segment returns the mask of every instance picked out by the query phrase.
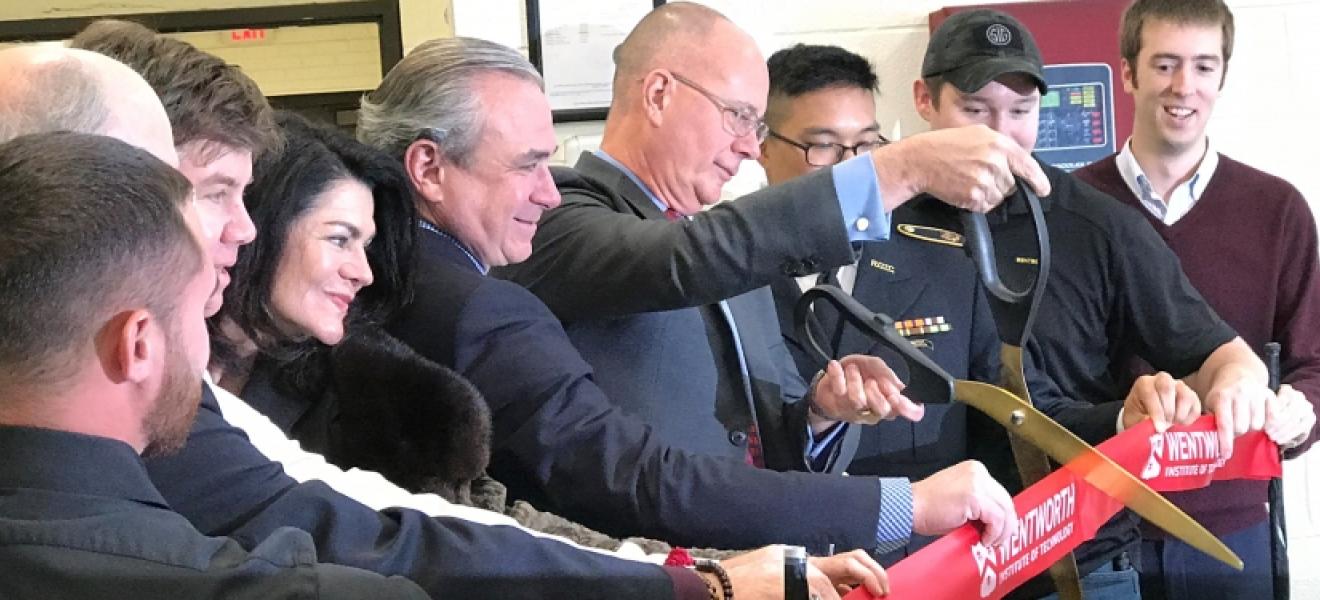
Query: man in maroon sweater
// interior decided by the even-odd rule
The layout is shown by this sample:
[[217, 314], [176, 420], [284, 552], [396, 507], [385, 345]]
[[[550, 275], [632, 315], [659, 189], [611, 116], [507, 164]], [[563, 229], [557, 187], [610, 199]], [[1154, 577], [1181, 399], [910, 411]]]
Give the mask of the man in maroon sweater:
[[[1134, 96], [1136, 111], [1132, 137], [1119, 153], [1076, 172], [1079, 178], [1141, 211], [1179, 259], [1189, 279], [1222, 318], [1255, 350], [1274, 340], [1282, 344], [1282, 390], [1267, 406], [1266, 430], [1291, 459], [1316, 441], [1315, 403], [1320, 400], [1320, 270], [1315, 222], [1303, 196], [1288, 182], [1218, 154], [1204, 131], [1225, 76], [1233, 45], [1234, 17], [1221, 0], [1185, 1], [1137, 1], [1125, 13], [1121, 30], [1122, 73], [1125, 90]], [[1157, 531], [1147, 529], [1142, 554], [1143, 597], [1210, 598], [1270, 597], [1269, 584], [1270, 550], [1265, 481], [1223, 481], [1203, 489], [1168, 496], [1218, 535], [1244, 559], [1249, 577], [1240, 576]], [[1150, 367], [1137, 363], [1134, 373]]]
[[[1148, 411], [1159, 427], [1192, 420], [1203, 410], [1218, 418], [1221, 457], [1231, 452], [1233, 436], [1266, 428], [1266, 407], [1275, 397], [1266, 387], [1265, 368], [1250, 346], [1210, 308], [1180, 268], [1178, 259], [1138, 210], [1123, 204], [1056, 168], [1044, 167], [1053, 193], [1041, 199], [1051, 240], [1053, 261], [1028, 350], [1028, 358], [1069, 396], [1096, 404], [1093, 410], [1060, 421], [1087, 439], [1102, 439], [1146, 416], [1119, 409], [1124, 396], [1158, 394], [1165, 408]], [[982, 123], [1012, 138], [1023, 148], [1033, 149], [1037, 140], [1040, 99], [1044, 84], [1042, 60], [1029, 31], [1009, 15], [985, 9], [960, 12], [949, 18], [932, 36], [922, 68], [922, 78], [913, 84], [916, 111], [936, 129]], [[1076, 552], [1087, 600], [1141, 597], [1128, 552], [1140, 547], [1140, 532], [1126, 511]], [[1000, 263], [1000, 274], [1009, 282], [1022, 282], [1034, 273], [1035, 238], [1030, 219], [991, 217], [996, 250], [1020, 258]], [[957, 217], [928, 197], [908, 204], [925, 225], [957, 228]], [[1166, 374], [1134, 376], [1127, 365], [1138, 357]], [[1010, 203], [1009, 216], [1025, 209]]]

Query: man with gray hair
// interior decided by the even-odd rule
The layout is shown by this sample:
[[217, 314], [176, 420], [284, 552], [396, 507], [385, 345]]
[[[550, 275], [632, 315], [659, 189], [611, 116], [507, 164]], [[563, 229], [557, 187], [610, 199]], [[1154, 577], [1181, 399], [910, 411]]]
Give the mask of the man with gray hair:
[[[491, 474], [508, 486], [511, 494], [617, 536], [643, 535], [681, 544], [741, 548], [779, 542], [801, 544], [823, 552], [829, 547], [871, 549], [904, 543], [912, 530], [937, 535], [973, 519], [986, 522], [988, 542], [1004, 540], [1016, 522], [1008, 495], [972, 462], [936, 475], [914, 489], [914, 499], [884, 497], [875, 480], [765, 470], [668, 446], [643, 422], [618, 410], [597, 386], [590, 367], [573, 348], [560, 324], [545, 306], [518, 285], [485, 276], [488, 268], [527, 260], [541, 214], [560, 203], [547, 163], [557, 146], [540, 75], [514, 50], [481, 40], [458, 38], [430, 41], [411, 52], [363, 102], [358, 126], [359, 138], [400, 157], [414, 187], [423, 230], [417, 261], [415, 301], [390, 325], [391, 332], [431, 359], [454, 369], [474, 383], [490, 405], [494, 428]], [[820, 559], [814, 563], [833, 578], [875, 570], [869, 557], [841, 571]], [[878, 507], [885, 503], [913, 517], [912, 524], [878, 522]]]

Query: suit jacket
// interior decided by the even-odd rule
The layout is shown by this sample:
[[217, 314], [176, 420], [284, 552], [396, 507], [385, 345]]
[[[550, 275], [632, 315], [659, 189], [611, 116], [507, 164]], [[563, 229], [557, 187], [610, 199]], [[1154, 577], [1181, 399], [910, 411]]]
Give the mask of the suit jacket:
[[679, 587], [690, 575], [655, 566], [576, 549], [559, 542], [537, 538], [513, 527], [487, 526], [453, 518], [432, 518], [411, 509], [373, 510], [338, 493], [319, 481], [297, 483], [249, 443], [245, 434], [225, 421], [214, 398], [204, 385], [203, 401], [185, 447], [175, 455], [147, 460], [148, 473], [168, 505], [207, 535], [231, 537], [249, 549], [281, 527], [295, 527], [311, 534], [321, 561], [356, 567], [383, 574], [407, 576], [434, 597], [589, 598], [644, 597], [651, 598], [706, 597], [699, 580], [693, 589]]
[[[960, 248], [917, 240], [898, 233], [897, 226], [888, 241], [864, 243], [851, 295], [872, 311], [888, 315], [896, 321], [942, 317], [950, 330], [909, 336], [909, 340], [955, 378], [997, 382], [999, 374], [999, 344], [994, 322], [974, 268]], [[961, 404], [927, 404], [925, 417], [918, 423], [900, 419], [871, 426], [853, 426], [860, 436], [856, 452], [845, 468], [852, 474], [908, 477], [916, 481], [970, 457], [968, 418], [977, 419]], [[903, 362], [895, 352], [851, 326], [824, 331], [820, 320], [808, 321], [818, 342], [827, 343], [834, 357], [856, 354], [879, 356], [902, 374]], [[796, 279], [782, 278], [773, 284], [782, 332], [804, 377], [825, 366], [807, 348], [806, 340], [797, 339], [793, 311], [801, 293]], [[928, 394], [911, 387], [904, 392], [915, 401], [922, 402]], [[893, 215], [895, 224], [906, 220], [902, 208]], [[996, 425], [978, 422], [977, 430]]]
[[491, 474], [509, 487], [511, 497], [524, 499], [614, 536], [643, 535], [682, 545], [744, 548], [785, 541], [823, 550], [831, 542], [839, 549], [874, 547], [881, 485], [873, 479], [824, 477], [753, 469], [733, 461], [685, 452], [665, 444], [653, 430], [615, 407], [596, 384], [591, 367], [575, 351], [559, 323], [544, 305], [519, 285], [481, 275], [453, 241], [428, 233], [419, 242], [416, 298], [387, 329], [426, 357], [454, 369], [474, 384], [488, 402], [493, 423]]
[[150, 482], [140, 459], [130, 446], [116, 440], [45, 429], [0, 426], [0, 522], [0, 564], [4, 564], [4, 576], [0, 578], [0, 596], [7, 599], [96, 598], [174, 599], [179, 598], [291, 599], [428, 598], [422, 590], [408, 580], [336, 565], [318, 564], [310, 535], [290, 528], [275, 531], [249, 552], [233, 540], [203, 535], [182, 516], [173, 512]]
[[[583, 154], [575, 169], [554, 171], [564, 203], [544, 216], [533, 241], [532, 258], [498, 273], [528, 287], [560, 317], [574, 344], [594, 369], [607, 396], [628, 413], [640, 417], [673, 445], [711, 455], [742, 459], [753, 421], [758, 429], [766, 467], [779, 470], [806, 469], [807, 402], [799, 402], [807, 388], [782, 342], [767, 284], [787, 273], [812, 272], [851, 260], [852, 255], [829, 170], [779, 188], [769, 188], [733, 202], [724, 203], [682, 222], [670, 223], [649, 196], [624, 172], [596, 155]], [[745, 392], [729, 321], [717, 302], [725, 298], [741, 341], [752, 398]]]

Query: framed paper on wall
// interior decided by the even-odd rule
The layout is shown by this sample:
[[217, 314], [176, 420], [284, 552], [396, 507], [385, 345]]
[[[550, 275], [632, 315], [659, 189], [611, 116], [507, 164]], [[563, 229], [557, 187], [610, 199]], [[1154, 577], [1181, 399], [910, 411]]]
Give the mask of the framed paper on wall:
[[603, 120], [607, 114], [612, 94], [613, 50], [642, 18], [654, 8], [663, 5], [665, 0], [526, 0], [529, 58], [543, 75], [555, 122], [597, 120]]

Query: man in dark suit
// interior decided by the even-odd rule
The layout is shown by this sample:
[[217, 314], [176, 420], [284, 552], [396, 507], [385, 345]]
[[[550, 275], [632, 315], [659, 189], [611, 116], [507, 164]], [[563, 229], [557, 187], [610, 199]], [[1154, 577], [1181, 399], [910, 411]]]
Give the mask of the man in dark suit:
[[[872, 357], [849, 356], [804, 387], [781, 341], [767, 283], [787, 273], [806, 274], [853, 260], [850, 240], [888, 235], [887, 212], [929, 185], [950, 185], [941, 192], [962, 206], [985, 210], [1003, 195], [992, 185], [969, 193], [963, 186], [969, 173], [999, 164], [1006, 179], [1024, 155], [981, 127], [912, 140], [701, 213], [700, 206], [715, 203], [724, 184], [743, 159], [755, 157], [763, 126], [759, 118], [766, 94], [765, 65], [748, 34], [711, 9], [687, 3], [671, 3], [646, 16], [616, 51], [615, 94], [600, 153], [582, 156], [575, 169], [555, 173], [564, 204], [548, 212], [538, 225], [529, 259], [498, 273], [528, 287], [563, 321], [612, 402], [643, 418], [672, 445], [776, 468], [827, 468], [840, 420], [871, 422], [899, 414], [911, 419], [920, 414]], [[921, 493], [923, 485], [892, 477], [882, 481], [885, 494]], [[896, 513], [881, 520], [907, 520]], [[895, 170], [895, 160], [913, 168]]]
[[[389, 329], [429, 358], [457, 370], [475, 384], [489, 403], [494, 426], [490, 472], [508, 486], [512, 496], [531, 499], [573, 519], [617, 535], [643, 534], [681, 544], [744, 548], [783, 540], [813, 547], [866, 548], [906, 541], [911, 525], [879, 529], [882, 506], [910, 515], [914, 501], [886, 495], [877, 480], [758, 470], [733, 461], [686, 452], [666, 443], [641, 421], [622, 414], [598, 388], [589, 365], [574, 350], [557, 319], [537, 299], [518, 285], [485, 276], [486, 268], [526, 260], [540, 213], [560, 203], [546, 164], [556, 145], [548, 105], [537, 71], [514, 50], [479, 40], [460, 38], [427, 42], [404, 59], [364, 101], [358, 131], [363, 140], [400, 157], [417, 193], [422, 232], [416, 298]], [[935, 534], [967, 519], [951, 512], [966, 509], [991, 524], [990, 540], [1002, 539], [1007, 496], [970, 465], [936, 477], [917, 494], [916, 530]], [[875, 563], [854, 557], [852, 576]], [[814, 563], [836, 580], [841, 576], [829, 562]]]

